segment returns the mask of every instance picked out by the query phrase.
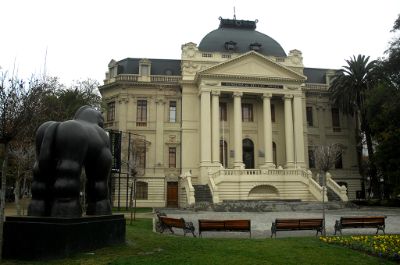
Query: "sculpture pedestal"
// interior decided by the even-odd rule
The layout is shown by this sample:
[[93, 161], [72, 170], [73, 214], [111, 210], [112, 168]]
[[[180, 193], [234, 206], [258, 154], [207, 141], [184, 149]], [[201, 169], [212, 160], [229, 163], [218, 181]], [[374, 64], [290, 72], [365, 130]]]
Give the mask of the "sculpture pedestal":
[[32, 217], [25, 217], [13, 216], [7, 217], [4, 226], [3, 257], [14, 259], [35, 259], [58, 258], [65, 257], [75, 253], [95, 250], [95, 249], [112, 245], [125, 243], [125, 220], [123, 215], [108, 215], [104, 216], [88, 216], [77, 218]]

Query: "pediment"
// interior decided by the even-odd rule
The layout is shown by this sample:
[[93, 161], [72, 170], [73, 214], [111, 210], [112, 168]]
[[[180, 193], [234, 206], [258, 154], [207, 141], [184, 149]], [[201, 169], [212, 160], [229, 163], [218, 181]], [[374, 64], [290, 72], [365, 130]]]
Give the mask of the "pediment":
[[306, 77], [280, 64], [275, 62], [268, 58], [262, 55], [255, 52], [250, 52], [230, 60], [226, 61], [203, 70], [197, 73], [201, 76], [207, 75], [230, 76], [244, 77], [249, 78], [253, 77], [258, 78], [265, 78], [282, 79], [287, 80], [289, 79], [303, 81], [307, 78]]

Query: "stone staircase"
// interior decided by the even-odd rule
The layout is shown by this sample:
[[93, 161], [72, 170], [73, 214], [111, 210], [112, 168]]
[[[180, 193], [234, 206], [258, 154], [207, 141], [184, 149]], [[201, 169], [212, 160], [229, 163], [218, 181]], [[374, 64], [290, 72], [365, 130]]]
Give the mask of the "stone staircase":
[[197, 203], [201, 202], [212, 203], [212, 195], [208, 185], [193, 185], [193, 186], [195, 190], [194, 197], [195, 195], [195, 202]]
[[341, 201], [340, 197], [334, 192], [333, 191], [331, 188], [327, 187], [327, 191], [326, 189], [327, 193], [328, 201], [332, 202], [333, 201]]

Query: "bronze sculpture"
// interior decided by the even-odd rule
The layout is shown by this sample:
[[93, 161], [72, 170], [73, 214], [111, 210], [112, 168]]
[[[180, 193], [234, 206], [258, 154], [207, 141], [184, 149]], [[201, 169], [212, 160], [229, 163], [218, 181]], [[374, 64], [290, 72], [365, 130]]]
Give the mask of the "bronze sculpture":
[[82, 106], [76, 113], [74, 119], [62, 122], [49, 121], [42, 124], [36, 132], [36, 160], [33, 171], [32, 198], [28, 211], [28, 216], [75, 217], [80, 217], [82, 213], [82, 208], [80, 204], [80, 180], [82, 168], [85, 167], [86, 178], [87, 206], [86, 215], [111, 215], [111, 208], [108, 189], [108, 178], [110, 174], [112, 159], [110, 148], [109, 138], [103, 127], [103, 118], [100, 112], [88, 106]]

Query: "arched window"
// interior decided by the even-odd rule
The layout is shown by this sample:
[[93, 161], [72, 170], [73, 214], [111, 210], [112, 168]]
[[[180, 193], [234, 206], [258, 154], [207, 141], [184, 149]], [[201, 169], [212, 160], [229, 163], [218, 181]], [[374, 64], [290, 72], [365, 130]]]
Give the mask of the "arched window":
[[148, 198], [148, 183], [141, 181], [137, 181], [136, 184], [136, 199], [143, 200], [147, 200]]
[[254, 167], [254, 146], [253, 141], [247, 138], [245, 140], [244, 138], [242, 142], [243, 150], [243, 163], [245, 164], [245, 168], [248, 169], [253, 169]]
[[276, 143], [274, 142], [272, 143], [273, 147], [273, 162], [276, 166], [277, 164], [277, 152]]
[[271, 185], [261, 185], [255, 187], [250, 190], [249, 195], [248, 194], [249, 199], [261, 200], [270, 199], [274, 199], [279, 198], [279, 193], [276, 187], [275, 187]]
[[227, 145], [226, 141], [222, 140], [220, 140], [220, 163], [224, 166], [222, 167], [227, 168], [228, 162], [228, 160]]

